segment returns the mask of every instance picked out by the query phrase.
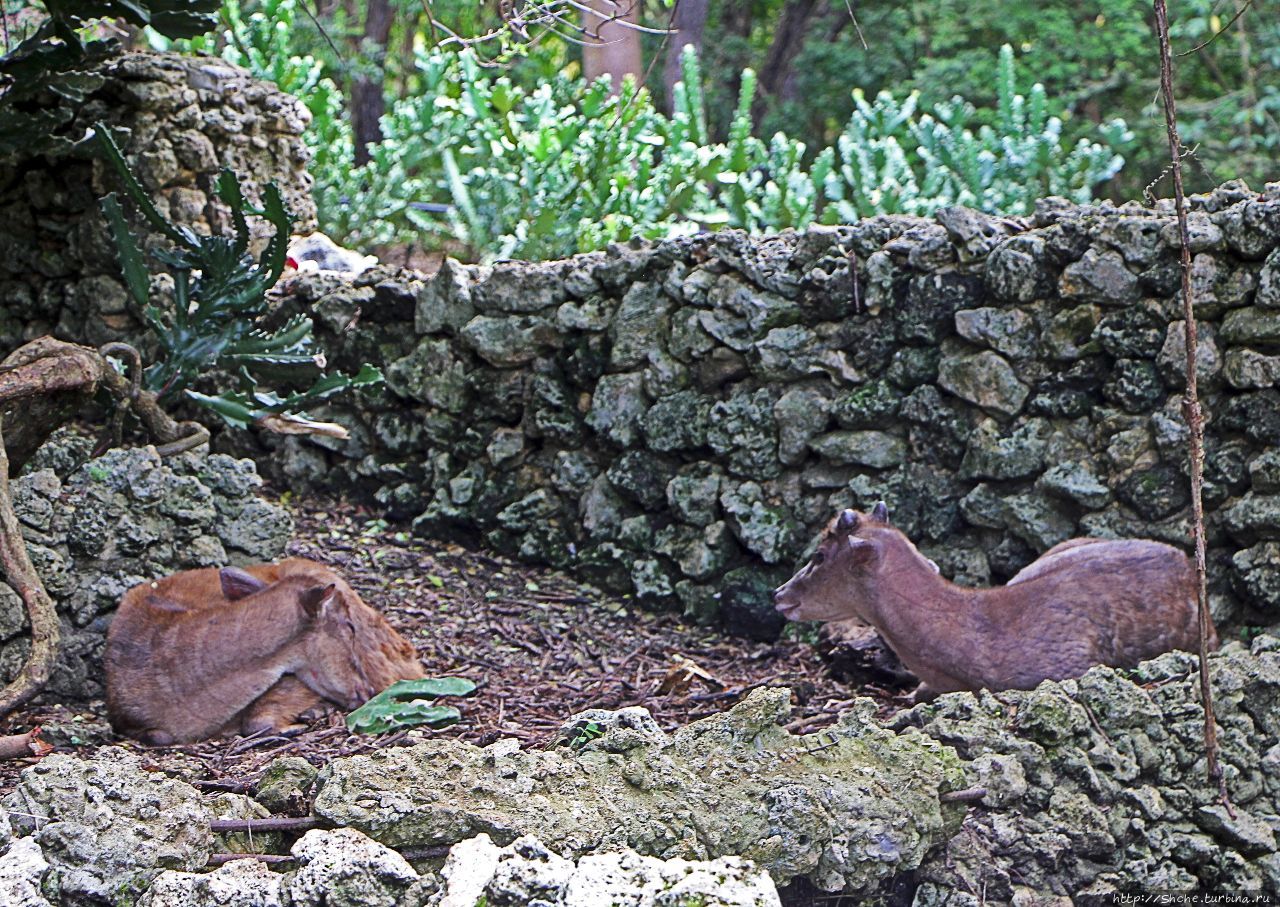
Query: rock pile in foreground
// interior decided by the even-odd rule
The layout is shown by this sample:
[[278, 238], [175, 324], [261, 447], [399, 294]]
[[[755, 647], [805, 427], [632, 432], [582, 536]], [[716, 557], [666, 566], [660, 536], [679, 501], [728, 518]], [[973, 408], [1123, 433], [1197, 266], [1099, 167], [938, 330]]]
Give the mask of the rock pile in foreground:
[[[830, 730], [796, 737], [779, 726], [788, 718], [787, 691], [763, 688], [729, 711], [665, 734], [639, 709], [575, 715], [548, 749], [522, 750], [509, 740], [481, 748], [448, 737], [333, 761], [310, 783], [313, 815], [324, 825], [293, 843], [284, 873], [244, 860], [202, 872], [214, 846], [208, 822], [234, 805], [152, 772], [124, 751], [105, 749], [89, 760], [56, 755], [28, 770], [5, 804], [17, 838], [0, 859], [0, 902], [33, 905], [145, 904], [149, 907], [384, 904], [388, 907], [471, 907], [482, 894], [490, 904], [589, 904], [574, 897], [589, 880], [607, 879], [621, 904], [777, 904], [771, 888], [801, 880], [809, 888], [865, 896], [910, 890], [919, 904], [999, 903], [1158, 889], [1280, 891], [1280, 638], [1262, 636], [1247, 647], [1233, 643], [1211, 659], [1230, 812], [1206, 783], [1194, 659], [1172, 652], [1126, 673], [1099, 667], [1078, 680], [1044, 683], [1034, 691], [946, 695], [880, 723], [870, 700], [859, 700]], [[733, 898], [699, 900], [697, 885], [710, 878], [734, 881]], [[444, 863], [423, 857], [423, 847], [453, 847]]]

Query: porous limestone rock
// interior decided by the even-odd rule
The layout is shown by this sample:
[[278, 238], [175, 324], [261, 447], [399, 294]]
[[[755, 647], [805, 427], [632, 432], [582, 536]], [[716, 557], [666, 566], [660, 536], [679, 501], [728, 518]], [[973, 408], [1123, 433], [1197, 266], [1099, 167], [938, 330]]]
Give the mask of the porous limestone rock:
[[50, 869], [49, 863], [45, 860], [40, 846], [34, 837], [24, 837], [11, 842], [0, 856], [0, 903], [8, 907], [54, 907], [44, 894], [43, 882]]
[[340, 828], [330, 831], [317, 829], [309, 831], [290, 850], [299, 866], [288, 881], [287, 889], [291, 907], [397, 907], [401, 897], [418, 879], [418, 874], [401, 855], [351, 828]]
[[960, 354], [946, 357], [940, 363], [938, 373], [939, 386], [960, 398], [1002, 416], [1011, 417], [1020, 412], [1030, 390], [1018, 377], [1007, 361], [995, 352], [985, 351], [973, 355]]
[[205, 866], [211, 851], [210, 816], [197, 790], [159, 772], [145, 772], [138, 756], [117, 747], [105, 747], [88, 760], [60, 754], [50, 755], [23, 772], [17, 785], [4, 802], [20, 833], [32, 835], [56, 875], [61, 903], [70, 907], [118, 903], [138, 896], [162, 869], [192, 871]]
[[1033, 691], [946, 695], [893, 717], [890, 727], [916, 728], [955, 747], [970, 769], [972, 781], [988, 787], [987, 805], [969, 812], [964, 831], [929, 856], [917, 874], [916, 904], [957, 903], [983, 890], [988, 903], [1017, 904], [1048, 898], [1171, 890], [1244, 890], [1280, 893], [1280, 861], [1273, 827], [1280, 788], [1270, 780], [1268, 762], [1280, 741], [1280, 639], [1259, 636], [1250, 650], [1233, 643], [1211, 659], [1222, 763], [1235, 817], [1221, 808], [1217, 786], [1206, 781], [1201, 708], [1194, 702], [1198, 680], [1193, 657], [1176, 651], [1145, 663], [1131, 673], [1097, 667], [1076, 681], [1046, 682]]
[[774, 881], [749, 861], [730, 856], [708, 861], [694, 861], [677, 858], [663, 860], [626, 850], [582, 856], [576, 863], [555, 853], [534, 836], [522, 836], [502, 849], [493, 844], [489, 836], [483, 833], [453, 846], [440, 873], [446, 884], [426, 901], [425, 907], [472, 907], [476, 904], [507, 905], [543, 904], [549, 907], [672, 907], [691, 904], [700, 907], [781, 907]]
[[732, 854], [752, 860], [780, 883], [802, 875], [825, 891], [867, 892], [894, 874], [920, 864], [931, 842], [951, 827], [937, 794], [960, 782], [959, 767], [947, 750], [916, 734], [894, 735], [874, 726], [874, 708], [867, 699], [821, 737], [794, 737], [779, 727], [789, 711], [787, 690], [759, 689], [734, 709], [679, 729], [667, 743], [639, 736], [619, 753], [590, 740], [550, 750], [518, 750], [503, 742], [485, 748], [447, 739], [333, 761], [320, 774], [314, 811], [329, 822], [358, 829], [391, 847], [452, 844], [484, 832], [502, 846], [534, 833], [569, 859], [626, 847], [646, 856], [706, 860]]
[[1047, 445], [1052, 432], [1051, 427], [1042, 419], [1029, 420], [1007, 435], [994, 420], [986, 419], [971, 434], [960, 469], [960, 475], [965, 478], [1005, 480], [1036, 476], [1044, 468]]
[[1119, 253], [1089, 249], [1080, 260], [1069, 265], [1064, 269], [1059, 284], [1059, 292], [1064, 299], [1099, 304], [1105, 306], [1122, 306], [1136, 301], [1139, 294], [1138, 277], [1130, 271]]
[[1280, 542], [1261, 542], [1260, 544], [1238, 551], [1232, 558], [1233, 584], [1238, 592], [1247, 603], [1260, 614], [1270, 619], [1280, 618]]
[[264, 768], [260, 779], [254, 790], [254, 798], [269, 811], [275, 813], [290, 813], [299, 808], [307, 801], [310, 789], [318, 770], [306, 760], [298, 756], [284, 756], [273, 760]]
[[284, 875], [273, 871], [261, 862], [248, 858], [229, 862], [211, 872], [201, 873], [166, 871], [157, 876], [137, 903], [138, 907], [285, 907]]
[[969, 341], [1015, 359], [1025, 358], [1033, 352], [1036, 341], [1035, 323], [1031, 316], [1021, 309], [1002, 309], [990, 307], [971, 309], [958, 311], [955, 316], [956, 332]]
[[1280, 385], [1280, 355], [1266, 355], [1250, 349], [1234, 349], [1227, 353], [1223, 369], [1224, 378], [1232, 387], [1242, 389], [1265, 388]]

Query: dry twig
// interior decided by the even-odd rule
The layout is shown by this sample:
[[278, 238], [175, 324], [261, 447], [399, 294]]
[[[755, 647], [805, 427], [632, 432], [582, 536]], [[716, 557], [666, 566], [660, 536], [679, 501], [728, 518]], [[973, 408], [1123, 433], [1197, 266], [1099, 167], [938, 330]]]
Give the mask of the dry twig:
[[1230, 809], [1224, 777], [1219, 763], [1215, 720], [1207, 659], [1211, 624], [1207, 596], [1206, 545], [1202, 494], [1204, 463], [1204, 420], [1198, 397], [1197, 374], [1197, 335], [1191, 280], [1190, 240], [1181, 164], [1181, 143], [1178, 132], [1176, 106], [1172, 85], [1173, 81], [1166, 0], [1153, 0], [1161, 66], [1161, 92], [1163, 97], [1180, 243], [1181, 284], [1185, 324], [1186, 369], [1186, 392], [1183, 408], [1189, 431], [1190, 478], [1196, 565], [1200, 639], [1199, 652], [1200, 689], [1204, 711], [1204, 737], [1209, 781], [1217, 783], [1223, 803]]
[[41, 728], [37, 726], [24, 733], [0, 737], [0, 760], [14, 759], [34, 757], [42, 757], [52, 750], [52, 745], [40, 739]]
[[13, 506], [9, 488], [9, 463], [4, 444], [3, 428], [0, 424], [0, 566], [5, 580], [20, 596], [27, 610], [31, 631], [31, 650], [26, 662], [12, 682], [0, 692], [0, 715], [6, 714], [29, 701], [41, 691], [50, 677], [60, 642], [60, 627], [55, 605], [45, 589], [30, 559]]

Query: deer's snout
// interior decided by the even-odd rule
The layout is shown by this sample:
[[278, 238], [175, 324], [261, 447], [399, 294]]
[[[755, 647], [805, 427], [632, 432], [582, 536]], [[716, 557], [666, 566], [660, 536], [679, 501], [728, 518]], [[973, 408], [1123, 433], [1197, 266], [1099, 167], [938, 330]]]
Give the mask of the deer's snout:
[[795, 613], [799, 606], [799, 603], [787, 600], [786, 595], [787, 586], [785, 585], [774, 590], [772, 594], [772, 601], [776, 610], [783, 614], [786, 618], [794, 619]]

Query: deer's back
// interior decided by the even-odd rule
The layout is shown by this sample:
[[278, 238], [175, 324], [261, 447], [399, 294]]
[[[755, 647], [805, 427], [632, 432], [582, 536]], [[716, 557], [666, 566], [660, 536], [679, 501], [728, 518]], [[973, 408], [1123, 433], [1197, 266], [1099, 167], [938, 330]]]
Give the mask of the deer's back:
[[[1040, 680], [1079, 676], [1096, 664], [1125, 668], [1172, 649], [1194, 650], [1198, 643], [1195, 572], [1186, 554], [1171, 546], [1148, 540], [1073, 540], [1049, 552], [1012, 579], [1008, 585], [981, 597], [982, 616], [994, 634], [989, 660], [996, 675], [989, 686], [1032, 686]], [[1216, 647], [1216, 633], [1209, 642]]]
[[270, 615], [255, 615], [251, 627], [230, 620], [217, 568], [202, 568], [139, 584], [125, 593], [110, 626], [104, 655], [109, 719], [118, 732], [159, 743], [198, 739], [216, 734], [275, 680], [273, 666], [247, 663], [227, 670], [227, 664], [237, 665], [237, 653], [249, 636], [258, 639], [272, 631]]

